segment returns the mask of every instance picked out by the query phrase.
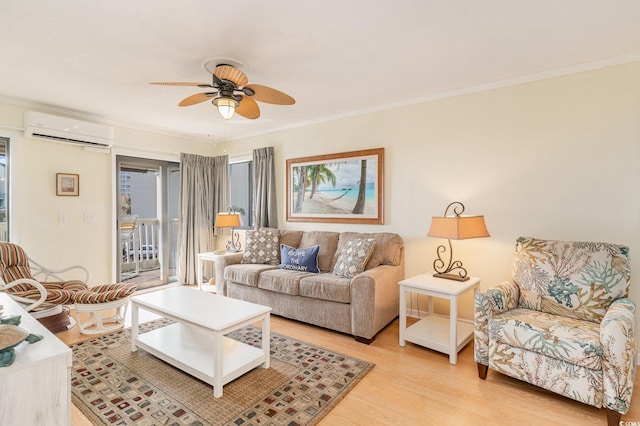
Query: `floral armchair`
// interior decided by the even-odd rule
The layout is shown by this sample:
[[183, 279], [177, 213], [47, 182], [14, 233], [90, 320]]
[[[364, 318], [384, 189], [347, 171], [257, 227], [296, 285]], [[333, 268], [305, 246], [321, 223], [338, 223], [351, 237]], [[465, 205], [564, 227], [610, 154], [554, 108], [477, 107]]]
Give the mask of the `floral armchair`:
[[475, 294], [475, 317], [474, 348], [479, 377], [486, 380], [488, 368], [584, 403], [607, 410], [608, 425], [618, 425], [622, 413], [626, 414], [630, 406], [636, 366], [635, 317], [635, 304], [628, 298], [630, 282], [629, 250], [627, 246], [604, 243], [552, 241], [521, 237], [517, 241], [512, 267], [512, 281], [503, 282], [495, 287]]

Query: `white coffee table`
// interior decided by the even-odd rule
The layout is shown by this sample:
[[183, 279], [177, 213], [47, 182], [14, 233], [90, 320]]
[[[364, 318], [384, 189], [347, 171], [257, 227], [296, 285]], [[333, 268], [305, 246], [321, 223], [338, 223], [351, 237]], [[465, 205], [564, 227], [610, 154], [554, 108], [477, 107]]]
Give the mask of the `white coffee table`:
[[[141, 348], [170, 364], [213, 386], [214, 397], [219, 398], [223, 393], [223, 385], [261, 365], [265, 368], [270, 367], [270, 307], [260, 305], [183, 287], [178, 287], [131, 297], [132, 326], [131, 331], [131, 350], [136, 351]], [[223, 336], [233, 331], [258, 321], [262, 322], [262, 348], [257, 348]], [[173, 324], [140, 334], [138, 320], [139, 308], [176, 321]]]

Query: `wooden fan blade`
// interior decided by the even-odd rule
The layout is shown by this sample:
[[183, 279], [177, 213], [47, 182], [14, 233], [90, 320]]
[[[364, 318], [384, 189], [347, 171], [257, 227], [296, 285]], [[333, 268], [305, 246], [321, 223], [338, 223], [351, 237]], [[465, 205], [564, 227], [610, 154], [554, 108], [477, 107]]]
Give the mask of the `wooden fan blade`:
[[193, 86], [210, 87], [214, 87], [209, 83], [187, 82], [150, 82], [149, 84], [155, 85], [170, 86]]
[[233, 82], [237, 86], [244, 86], [248, 83], [248, 79], [245, 73], [238, 69], [232, 66], [228, 65], [220, 65], [215, 68], [214, 73], [219, 79], [223, 80], [227, 80]]
[[270, 87], [257, 84], [251, 84], [246, 86], [248, 88], [254, 91], [255, 93], [252, 97], [256, 100], [262, 102], [281, 105], [291, 105], [295, 103], [294, 98], [278, 90], [274, 89]]
[[188, 106], [203, 102], [212, 99], [218, 92], [204, 92], [202, 93], [194, 94], [182, 100], [178, 105], [181, 106]]
[[260, 117], [260, 110], [258, 105], [256, 101], [251, 98], [243, 95], [240, 104], [235, 110], [236, 113], [246, 118], [251, 119], [256, 119]]

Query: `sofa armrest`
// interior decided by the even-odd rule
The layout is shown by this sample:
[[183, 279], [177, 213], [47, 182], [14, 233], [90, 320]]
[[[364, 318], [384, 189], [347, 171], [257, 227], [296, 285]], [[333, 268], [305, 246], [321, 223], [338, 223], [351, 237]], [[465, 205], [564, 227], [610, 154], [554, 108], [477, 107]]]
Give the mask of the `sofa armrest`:
[[357, 337], [371, 340], [377, 333], [381, 329], [393, 319], [398, 316], [399, 308], [399, 295], [398, 282], [404, 279], [404, 263], [397, 266], [381, 265], [358, 274], [351, 280], [350, 289], [352, 334]]
[[229, 265], [237, 264], [241, 263], [243, 256], [242, 251], [237, 253], [226, 253], [215, 258], [214, 262], [216, 273], [216, 293], [219, 295], [226, 296], [227, 293], [226, 288], [226, 280], [224, 277], [224, 269]]
[[505, 281], [492, 288], [486, 290], [475, 294], [474, 305], [474, 356], [476, 362], [484, 365], [488, 365], [488, 321], [495, 315], [509, 310], [514, 309], [518, 306], [519, 294], [519, 287], [513, 281]]
[[634, 383], [636, 353], [635, 328], [636, 321], [635, 317], [636, 309], [634, 302], [627, 298], [622, 298], [613, 302], [607, 311], [601, 323], [600, 338], [603, 350], [603, 407], [624, 414], [629, 410]]

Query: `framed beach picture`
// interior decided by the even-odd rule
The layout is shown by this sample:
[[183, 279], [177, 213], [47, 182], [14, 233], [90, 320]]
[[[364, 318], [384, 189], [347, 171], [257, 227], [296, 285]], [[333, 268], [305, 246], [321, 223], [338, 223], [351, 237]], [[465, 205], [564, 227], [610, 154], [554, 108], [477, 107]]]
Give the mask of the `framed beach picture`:
[[56, 173], [56, 194], [59, 196], [79, 196], [79, 174]]
[[287, 186], [286, 190], [287, 208], [286, 220], [292, 222], [323, 222], [340, 223], [383, 224], [384, 148], [373, 149], [292, 159], [286, 161], [286, 172]]

